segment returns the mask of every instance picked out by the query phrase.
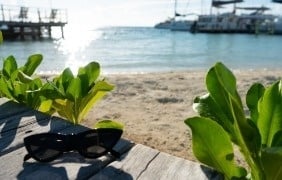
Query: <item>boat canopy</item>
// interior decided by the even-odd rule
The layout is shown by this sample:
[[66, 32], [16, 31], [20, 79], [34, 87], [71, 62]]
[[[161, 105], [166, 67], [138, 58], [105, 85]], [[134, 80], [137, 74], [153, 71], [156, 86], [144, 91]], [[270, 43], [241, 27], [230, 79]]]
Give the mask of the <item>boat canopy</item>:
[[265, 11], [270, 10], [270, 8], [262, 6], [263, 7], [236, 7], [236, 9], [246, 10], [250, 10], [253, 11], [251, 10], [260, 11]]
[[221, 5], [229, 4], [240, 3], [244, 1], [242, 0], [222, 0], [224, 1], [218, 0], [213, 0], [212, 2], [212, 6], [217, 7], [221, 7]]
[[272, 2], [278, 3], [282, 3], [282, 0], [272, 0]]

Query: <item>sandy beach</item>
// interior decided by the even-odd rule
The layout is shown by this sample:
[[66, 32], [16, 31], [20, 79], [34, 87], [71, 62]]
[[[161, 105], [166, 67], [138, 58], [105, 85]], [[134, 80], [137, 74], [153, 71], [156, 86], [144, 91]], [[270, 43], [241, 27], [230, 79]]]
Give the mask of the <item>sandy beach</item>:
[[[115, 89], [111, 92], [94, 107], [87, 116], [83, 124], [90, 127], [98, 120], [105, 119], [113, 119], [123, 123], [125, 127], [123, 137], [137, 143], [143, 144], [167, 153], [190, 160], [195, 161], [191, 147], [191, 133], [189, 127], [184, 124], [184, 119], [197, 115], [192, 108], [193, 99], [197, 96], [202, 95], [206, 93], [205, 82], [206, 71], [188, 71], [186, 72], [152, 73], [144, 74], [128, 74], [104, 75], [107, 81], [115, 85]], [[237, 70], [232, 72], [236, 75], [238, 90], [244, 103], [245, 101], [245, 96], [250, 86], [256, 82], [260, 82], [266, 86], [282, 77], [282, 71], [274, 70]]]

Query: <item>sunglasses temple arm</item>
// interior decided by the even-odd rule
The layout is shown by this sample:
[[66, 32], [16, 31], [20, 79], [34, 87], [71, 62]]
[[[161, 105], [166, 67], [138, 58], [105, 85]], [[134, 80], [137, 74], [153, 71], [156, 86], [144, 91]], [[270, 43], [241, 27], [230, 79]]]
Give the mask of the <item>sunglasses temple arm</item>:
[[31, 158], [30, 154], [26, 154], [24, 157], [24, 161], [26, 161]]
[[112, 153], [110, 154], [117, 158], [120, 158], [121, 156], [122, 155], [118, 152], [112, 149], [108, 152]]

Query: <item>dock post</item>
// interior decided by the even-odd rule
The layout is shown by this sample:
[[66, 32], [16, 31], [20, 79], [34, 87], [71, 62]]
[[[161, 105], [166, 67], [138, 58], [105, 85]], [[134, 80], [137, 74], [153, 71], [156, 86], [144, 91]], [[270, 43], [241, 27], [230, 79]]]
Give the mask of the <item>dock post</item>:
[[37, 33], [38, 39], [41, 39], [42, 37], [41, 27], [39, 25], [37, 28]]
[[48, 34], [50, 40], [52, 38], [51, 27], [52, 26], [48, 26]]
[[22, 40], [26, 39], [24, 37], [24, 27], [22, 25], [20, 28], [20, 36], [21, 40]]
[[33, 40], [36, 40], [36, 32], [34, 27], [31, 27], [31, 35]]
[[61, 35], [64, 40], [64, 35], [63, 26], [61, 26]]

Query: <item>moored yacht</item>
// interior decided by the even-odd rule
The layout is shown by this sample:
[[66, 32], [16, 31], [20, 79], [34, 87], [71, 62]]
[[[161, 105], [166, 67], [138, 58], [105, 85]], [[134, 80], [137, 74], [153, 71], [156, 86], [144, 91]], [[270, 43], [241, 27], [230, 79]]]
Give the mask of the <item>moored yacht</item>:
[[[263, 6], [261, 7], [236, 7], [234, 4], [234, 8], [232, 12], [217, 14], [204, 15], [200, 15], [196, 27], [196, 32], [215, 33], [253, 33], [257, 34], [260, 33], [264, 33], [273, 34], [282, 33], [282, 18], [271, 14], [265, 14], [265, 11], [270, 10], [269, 8]], [[218, 8], [223, 5], [240, 3], [244, 1], [240, 0], [226, 1], [218, 1], [212, 0], [212, 7]], [[242, 10], [253, 11], [250, 13], [237, 15], [236, 12], [238, 10]]]
[[190, 31], [192, 26], [195, 22], [195, 20], [187, 19], [188, 15], [189, 16], [193, 14], [181, 14], [177, 12], [177, 0], [175, 0], [174, 7], [174, 14], [173, 18], [170, 18], [163, 22], [161, 22], [155, 25], [154, 27], [160, 29], [168, 29], [174, 31]]

